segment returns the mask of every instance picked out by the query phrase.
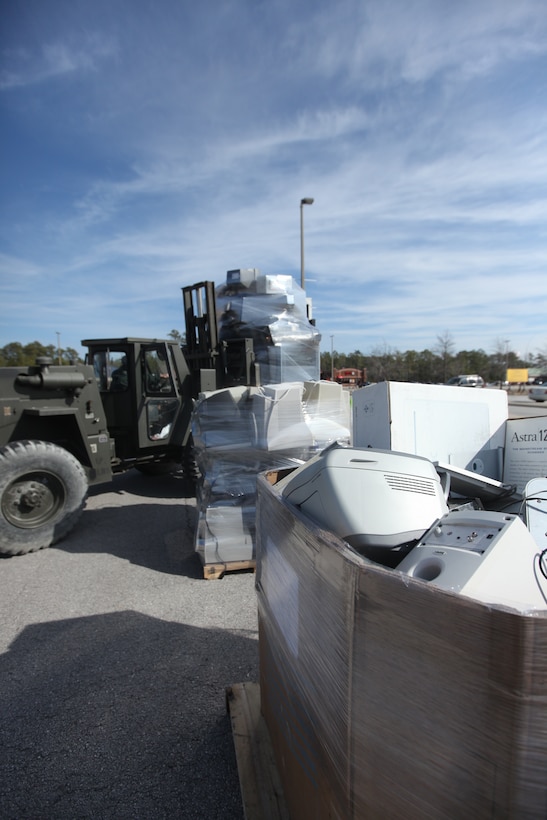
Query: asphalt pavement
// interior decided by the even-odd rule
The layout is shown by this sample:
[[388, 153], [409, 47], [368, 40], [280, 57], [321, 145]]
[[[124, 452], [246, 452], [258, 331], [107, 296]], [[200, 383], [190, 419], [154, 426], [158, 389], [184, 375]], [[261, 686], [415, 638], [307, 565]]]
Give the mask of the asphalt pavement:
[[73, 532], [56, 546], [31, 555], [0, 559], [0, 820], [87, 818], [216, 818], [240, 820], [243, 814], [232, 735], [225, 704], [225, 688], [233, 683], [258, 680], [257, 614], [253, 572], [230, 573], [220, 580], [205, 580], [193, 544], [195, 501], [181, 476], [149, 478], [132, 471], [97, 489], [92, 489], [83, 516]]
[[547, 403], [541, 402], [536, 402], [529, 399], [527, 392], [522, 393], [512, 393], [508, 395], [508, 412], [509, 418], [519, 418], [542, 417], [547, 415]]

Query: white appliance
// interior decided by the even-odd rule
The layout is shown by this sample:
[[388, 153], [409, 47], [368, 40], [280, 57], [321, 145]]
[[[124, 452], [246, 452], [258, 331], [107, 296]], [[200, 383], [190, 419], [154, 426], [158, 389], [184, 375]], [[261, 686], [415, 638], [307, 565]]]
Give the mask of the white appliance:
[[290, 382], [277, 384], [266, 385], [255, 391], [252, 397], [251, 412], [251, 424], [254, 430], [255, 445], [258, 449], [270, 451], [290, 450], [310, 447], [313, 443], [311, 433], [305, 422], [302, 403], [303, 389], [303, 382]]
[[417, 456], [387, 451], [341, 446], [335, 443], [294, 471], [279, 482], [283, 498], [298, 507], [321, 526], [334, 532], [359, 551], [371, 557], [371, 550], [389, 551], [406, 545], [422, 537], [431, 524], [448, 512], [445, 495], [440, 478], [431, 461]]
[[508, 402], [506, 390], [476, 389], [397, 382], [383, 382], [358, 389], [352, 395], [353, 421], [353, 445], [392, 450], [420, 455], [434, 462], [438, 460], [463, 469], [498, 480], [502, 478], [505, 437], [505, 424], [508, 417]]
[[537, 477], [527, 482], [524, 493], [526, 522], [528, 527], [538, 546], [543, 550], [547, 550], [547, 477]]
[[260, 273], [259, 269], [252, 268], [250, 269], [236, 269], [227, 271], [226, 278], [226, 282], [228, 286], [241, 285], [248, 288], [256, 281]]
[[547, 580], [538, 572], [539, 550], [533, 537], [522, 520], [516, 515], [487, 511], [462, 510], [448, 513], [429, 530], [397, 567], [401, 572], [446, 590], [450, 590], [486, 603], [505, 605], [523, 611], [534, 609], [547, 609]]

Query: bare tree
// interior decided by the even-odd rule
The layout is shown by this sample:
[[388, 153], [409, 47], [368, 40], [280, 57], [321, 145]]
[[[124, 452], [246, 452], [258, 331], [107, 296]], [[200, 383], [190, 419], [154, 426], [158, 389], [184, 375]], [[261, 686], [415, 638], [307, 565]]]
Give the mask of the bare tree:
[[443, 368], [443, 381], [447, 382], [448, 376], [448, 365], [453, 353], [454, 347], [453, 339], [449, 331], [445, 330], [443, 334], [437, 336], [437, 344], [434, 349], [434, 350], [441, 359]]
[[547, 348], [542, 350], [538, 350], [537, 355], [536, 353], [535, 359], [537, 366], [546, 371], [547, 371]]

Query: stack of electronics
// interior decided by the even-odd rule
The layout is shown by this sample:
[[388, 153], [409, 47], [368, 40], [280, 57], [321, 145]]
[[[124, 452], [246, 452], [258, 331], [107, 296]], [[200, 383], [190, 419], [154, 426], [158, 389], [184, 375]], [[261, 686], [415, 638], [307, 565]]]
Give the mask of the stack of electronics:
[[[499, 510], [501, 498], [514, 498], [514, 487], [465, 470], [433, 462], [419, 456], [391, 451], [339, 446], [335, 443], [281, 480], [282, 495], [319, 525], [337, 534], [367, 560], [374, 561], [423, 581], [486, 603], [501, 604], [521, 610], [547, 609], [547, 478], [540, 477], [528, 483], [520, 510], [510, 513]], [[486, 503], [499, 509], [484, 509]]]
[[275, 384], [259, 387], [234, 387], [201, 394], [194, 409], [193, 434], [196, 458], [202, 477], [198, 493], [198, 520], [195, 549], [204, 565], [253, 560], [255, 553], [256, 482], [258, 474], [266, 470], [292, 468], [305, 462], [336, 440], [349, 442], [350, 434], [349, 394], [337, 383], [312, 381]]
[[321, 334], [309, 320], [306, 293], [290, 275], [262, 275], [259, 269], [228, 270], [225, 283], [217, 287], [215, 295], [217, 308], [220, 339], [230, 341], [252, 339], [255, 361], [259, 366], [261, 384], [274, 384], [292, 381], [319, 380]]

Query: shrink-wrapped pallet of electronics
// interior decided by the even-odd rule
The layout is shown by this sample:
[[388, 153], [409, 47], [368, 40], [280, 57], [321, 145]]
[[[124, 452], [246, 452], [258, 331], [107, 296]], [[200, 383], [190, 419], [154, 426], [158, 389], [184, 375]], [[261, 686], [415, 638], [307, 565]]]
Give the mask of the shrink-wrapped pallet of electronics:
[[256, 478], [259, 472], [301, 464], [334, 441], [350, 441], [350, 395], [339, 384], [320, 380], [320, 334], [311, 318], [311, 302], [291, 275], [265, 275], [253, 268], [227, 271], [226, 282], [216, 288], [215, 299], [223, 369], [222, 389], [202, 392], [194, 408], [192, 430], [196, 460], [201, 476], [197, 489], [198, 513], [195, 548], [204, 566], [208, 568], [207, 577], [214, 577], [226, 567], [238, 568], [244, 563], [252, 565], [255, 559]]
[[204, 567], [255, 561], [256, 479], [265, 470], [286, 468], [301, 464], [335, 441], [350, 441], [350, 413], [349, 394], [335, 382], [307, 381], [265, 385], [261, 387], [238, 386], [201, 394], [194, 410], [192, 427], [196, 459], [201, 475], [197, 492], [198, 512], [195, 548]]
[[[545, 555], [534, 555], [523, 522], [507, 516], [506, 525], [516, 536], [514, 563], [527, 559], [532, 603], [519, 599], [511, 606], [511, 577], [500, 576], [500, 602], [486, 576], [484, 600], [476, 583], [473, 594], [443, 588], [432, 579], [416, 577], [367, 557], [367, 531], [347, 539], [308, 515], [303, 504], [318, 488], [316, 476], [307, 493], [300, 491], [294, 504], [287, 489], [292, 470], [266, 472], [258, 477], [257, 510], [257, 593], [258, 597], [261, 706], [270, 734], [291, 817], [304, 818], [380, 818], [498, 818], [506, 820], [545, 820], [547, 809], [547, 613], [546, 595]], [[418, 489], [407, 476], [396, 482], [389, 468], [380, 472], [391, 480], [385, 492], [427, 492], [427, 504], [437, 489], [434, 479], [421, 474]], [[378, 521], [381, 509], [397, 531], [398, 508], [371, 502], [370, 520]], [[447, 514], [442, 497], [437, 496], [441, 518]], [[360, 456], [360, 464], [375, 459], [374, 452]], [[529, 552], [519, 555], [519, 539]], [[421, 459], [414, 472], [426, 468]]]

